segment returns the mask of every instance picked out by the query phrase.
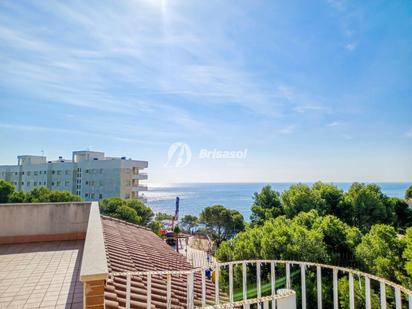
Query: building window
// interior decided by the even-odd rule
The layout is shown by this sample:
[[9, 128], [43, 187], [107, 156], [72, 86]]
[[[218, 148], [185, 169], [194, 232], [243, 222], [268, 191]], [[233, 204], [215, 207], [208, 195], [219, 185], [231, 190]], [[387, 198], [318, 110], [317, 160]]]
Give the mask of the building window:
[[38, 173], [39, 172], [35, 171], [33, 172], [36, 177], [38, 174]]
[[89, 183], [89, 181], [86, 181], [85, 184], [88, 185]]
[[23, 175], [24, 175], [24, 172], [20, 173]]
[[34, 182], [34, 186], [37, 186], [37, 182]]
[[44, 182], [44, 185], [46, 185], [46, 182]]
[[15, 173], [16, 177], [18, 173], [16, 171]]
[[99, 171], [101, 175], [102, 173], [103, 175], [103, 169], [101, 167]]
[[27, 184], [27, 186], [30, 186], [30, 181], [28, 181]]
[[87, 169], [86, 168], [85, 173], [89, 173], [89, 169]]
[[89, 194], [87, 193], [85, 193], [85, 197], [88, 198], [89, 196]]
[[99, 194], [99, 199], [102, 199], [103, 197], [103, 195], [101, 194]]
[[69, 175], [69, 170], [65, 170], [65, 175]]
[[65, 181], [65, 186], [69, 186], [70, 185], [70, 181]]
[[57, 175], [61, 175], [61, 171], [59, 169], [57, 172]]
[[43, 174], [46, 174], [46, 171], [43, 171]]
[[93, 192], [91, 195], [91, 198], [95, 198], [95, 194]]
[[54, 169], [53, 171], [52, 169], [52, 175], [56, 174], [55, 173]]
[[24, 185], [24, 182], [21, 182], [21, 185]]
[[57, 181], [56, 186], [60, 186], [61, 184], [61, 182], [59, 181]]
[[27, 173], [27, 176], [30, 176], [31, 174], [31, 172], [29, 170]]

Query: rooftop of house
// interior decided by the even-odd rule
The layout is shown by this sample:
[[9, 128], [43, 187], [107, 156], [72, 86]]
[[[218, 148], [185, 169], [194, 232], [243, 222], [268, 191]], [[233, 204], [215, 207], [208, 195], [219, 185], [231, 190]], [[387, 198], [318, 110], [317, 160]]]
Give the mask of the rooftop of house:
[[[184, 256], [171, 249], [167, 244], [151, 231], [145, 228], [116, 219], [108, 217], [102, 216], [103, 230], [106, 248], [106, 252], [109, 274], [130, 271], [168, 271], [189, 270], [193, 268], [186, 260]], [[119, 308], [125, 306], [126, 284], [126, 277], [114, 277], [107, 282], [105, 293], [105, 300], [106, 308]], [[132, 292], [131, 305], [133, 306], [146, 308], [147, 294], [147, 279], [143, 276], [134, 276], [131, 281], [131, 288]], [[152, 276], [151, 303], [155, 306], [161, 308], [165, 306], [166, 292], [166, 275]], [[186, 278], [174, 276], [172, 280], [173, 289], [171, 297], [172, 306], [186, 307], [186, 287], [187, 285]], [[214, 292], [212, 283], [209, 281], [207, 290], [209, 297], [213, 297]], [[200, 293], [200, 286], [198, 286], [198, 293]]]
[[[98, 203], [76, 203], [0, 204], [0, 307], [33, 308], [59, 307], [64, 308], [84, 308], [104, 304], [106, 308], [124, 308], [126, 301], [126, 276], [112, 276], [123, 272], [168, 271], [187, 271], [193, 268], [183, 255], [176, 252], [149, 229], [117, 219], [100, 215]], [[147, 295], [147, 277], [134, 275], [131, 279], [131, 307], [146, 307]], [[166, 303], [167, 275], [154, 275], [151, 279], [151, 303], [156, 308], [164, 308]], [[174, 276], [170, 279], [173, 286], [171, 294], [171, 305], [184, 308], [187, 302], [186, 293], [187, 284], [186, 277]], [[207, 296], [213, 299], [214, 291], [213, 283], [207, 279]], [[200, 296], [201, 290], [200, 283], [195, 283], [195, 293]]]

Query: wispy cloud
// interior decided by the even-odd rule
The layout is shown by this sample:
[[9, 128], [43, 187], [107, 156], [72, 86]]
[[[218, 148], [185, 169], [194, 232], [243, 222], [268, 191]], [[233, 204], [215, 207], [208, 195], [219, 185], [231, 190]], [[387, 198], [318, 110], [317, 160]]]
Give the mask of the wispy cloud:
[[356, 46], [357, 47], [356, 43], [349, 43], [345, 45], [345, 47], [348, 51], [352, 51], [355, 50]]
[[408, 138], [412, 138], [412, 128], [410, 129], [405, 132], [405, 136]]
[[[88, 3], [78, 3], [74, 6], [63, 2], [44, 3], [39, 2], [33, 5], [59, 27], [56, 32], [44, 28], [40, 23], [36, 26], [8, 18], [0, 13], [0, 17], [4, 17], [0, 23], [0, 38], [4, 44], [0, 51], [2, 70], [0, 81], [3, 85], [58, 104], [64, 104], [106, 112], [125, 114], [134, 112], [162, 114], [164, 110], [163, 97], [170, 96], [199, 105], [211, 104], [240, 107], [265, 117], [273, 117], [287, 112], [291, 104], [299, 114], [311, 110], [320, 110], [319, 105], [311, 103], [314, 99], [301, 91], [297, 95], [282, 87], [275, 88], [263, 78], [245, 69], [237, 48], [230, 45], [220, 29], [209, 29], [210, 35], [206, 37], [196, 21], [185, 16], [178, 4], [168, 3], [162, 9], [145, 1], [131, 2], [121, 2], [117, 9], [101, 6], [91, 9]], [[183, 113], [185, 121], [175, 122], [179, 124], [199, 124], [195, 117], [183, 107], [174, 106], [175, 114]], [[29, 9], [16, 3], [7, 5], [24, 16], [32, 16]], [[66, 36], [55, 36], [66, 28], [71, 29]], [[147, 102], [147, 94], [157, 97]]]
[[327, 0], [327, 3], [332, 7], [338, 10], [342, 10], [344, 9], [345, 1], [346, 0]]
[[105, 132], [94, 132], [82, 130], [68, 129], [64, 129], [51, 127], [31, 125], [25, 125], [9, 123], [0, 123], [0, 128], [12, 130], [15, 130], [28, 132], [51, 133], [55, 133], [71, 135], [76, 135], [89, 136], [107, 139], [119, 141], [123, 142], [139, 144], [156, 143], [155, 141], [149, 140], [145, 140], [138, 138], [130, 138], [122, 136], [117, 136], [112, 134], [108, 134]]
[[344, 126], [345, 124], [344, 122], [340, 121], [332, 121], [334, 122], [327, 123], [326, 126], [331, 128], [340, 127]]
[[292, 124], [293, 125], [289, 125], [282, 128], [277, 131], [279, 134], [283, 134], [285, 135], [294, 133], [296, 129], [296, 125]]

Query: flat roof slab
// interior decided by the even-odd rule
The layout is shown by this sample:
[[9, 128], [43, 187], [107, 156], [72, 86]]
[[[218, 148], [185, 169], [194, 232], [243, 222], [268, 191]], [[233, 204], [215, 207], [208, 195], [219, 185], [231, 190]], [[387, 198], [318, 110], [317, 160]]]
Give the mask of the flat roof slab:
[[83, 308], [83, 285], [79, 280], [84, 240], [77, 241], [58, 241], [0, 245], [0, 308]]

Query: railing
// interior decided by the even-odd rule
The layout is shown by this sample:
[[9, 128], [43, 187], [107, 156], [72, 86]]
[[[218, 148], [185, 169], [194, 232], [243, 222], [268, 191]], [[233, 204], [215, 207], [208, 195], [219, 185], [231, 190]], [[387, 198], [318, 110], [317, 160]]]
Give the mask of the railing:
[[[354, 281], [355, 277], [364, 279], [364, 304], [366, 309], [372, 309], [371, 289], [373, 292], [379, 285], [379, 300], [380, 308], [387, 309], [387, 287], [394, 290], [394, 304], [396, 309], [401, 309], [403, 300], [407, 303], [407, 308], [412, 309], [412, 291], [402, 286], [382, 278], [359, 271], [351, 269], [323, 264], [307, 262], [275, 260], [247, 260], [222, 263], [214, 263], [214, 285], [207, 279], [205, 273], [206, 268], [197, 268], [186, 271], [160, 271], [112, 273], [111, 278], [119, 276], [126, 277], [126, 308], [130, 309], [131, 299], [131, 287], [132, 277], [136, 276], [144, 278], [146, 282], [147, 308], [151, 308], [151, 280], [153, 276], [160, 275], [166, 276], [166, 300], [167, 308], [171, 308], [172, 304], [171, 299], [172, 277], [176, 276], [183, 279], [186, 286], [186, 308], [230, 308], [242, 306], [247, 309], [252, 303], [262, 305], [266, 309], [271, 302], [273, 309], [283, 299], [295, 294], [292, 287], [292, 280], [291, 267], [299, 266], [300, 274], [300, 297], [299, 301], [302, 309], [309, 308], [308, 304], [306, 284], [306, 270], [316, 270], [316, 301], [318, 309], [322, 309], [322, 303], [325, 299], [322, 293], [322, 276], [324, 279], [326, 274], [322, 274], [322, 270], [332, 272], [332, 280], [333, 298], [331, 302], [334, 309], [339, 309], [339, 291], [338, 278], [347, 275], [349, 284], [349, 309], [355, 309], [355, 292]], [[242, 269], [237, 269], [241, 275], [241, 299], [235, 299], [234, 286], [234, 267]], [[284, 268], [284, 273], [285, 289], [276, 290], [277, 282], [276, 273], [277, 267]], [[256, 297], [248, 298], [248, 278], [253, 270], [256, 280], [253, 284], [256, 291]], [[270, 282], [270, 295], [262, 295], [262, 266]], [[356, 303], [357, 307], [362, 307], [362, 304]], [[215, 293], [210, 293], [211, 286]], [[276, 308], [281, 309], [280, 305]], [[374, 285], [370, 286], [372, 281]]]

